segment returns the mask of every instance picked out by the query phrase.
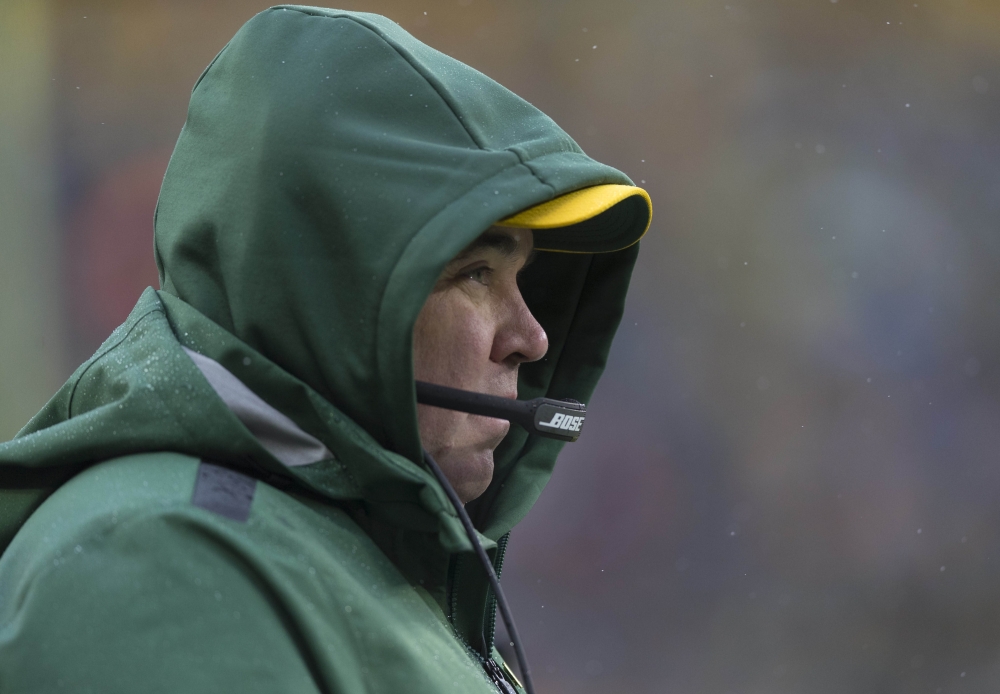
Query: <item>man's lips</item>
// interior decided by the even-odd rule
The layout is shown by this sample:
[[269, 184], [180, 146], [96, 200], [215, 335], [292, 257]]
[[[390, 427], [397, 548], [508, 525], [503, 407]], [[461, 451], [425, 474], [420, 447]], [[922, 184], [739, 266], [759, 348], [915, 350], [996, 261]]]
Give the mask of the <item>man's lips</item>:
[[501, 385], [497, 384], [497, 387], [491, 388], [487, 387], [479, 392], [507, 399], [517, 399], [518, 394], [517, 387], [517, 382], [515, 379], [514, 382], [509, 385]]
[[482, 428], [487, 438], [484, 445], [491, 450], [496, 448], [505, 437], [510, 429], [510, 422], [506, 420], [495, 418], [472, 416], [483, 421]]
[[511, 388], [505, 388], [495, 389], [486, 387], [482, 388], [464, 388], [460, 386], [456, 386], [457, 388], [466, 390], [472, 392], [508, 399], [517, 399], [518, 394], [516, 385]]

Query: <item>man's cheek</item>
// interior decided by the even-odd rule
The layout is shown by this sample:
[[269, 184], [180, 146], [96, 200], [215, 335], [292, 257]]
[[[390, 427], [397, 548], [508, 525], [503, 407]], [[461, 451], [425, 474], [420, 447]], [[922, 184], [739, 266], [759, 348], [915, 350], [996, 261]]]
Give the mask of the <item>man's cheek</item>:
[[418, 428], [422, 445], [432, 451], [451, 448], [455, 446], [457, 441], [461, 436], [463, 414], [455, 411], [423, 405], [417, 405], [417, 412]]
[[491, 451], [497, 447], [509, 431], [510, 425], [509, 421], [487, 417], [470, 415], [462, 422], [462, 430], [459, 435], [464, 445], [468, 446], [471, 451]]
[[451, 344], [446, 346], [449, 370], [457, 376], [459, 386], [474, 390], [481, 390], [490, 374], [490, 361], [493, 342], [493, 333], [488, 326], [476, 316], [470, 316], [468, 320], [458, 325], [453, 335]]
[[478, 312], [470, 312], [453, 324], [454, 338], [463, 353], [480, 355], [489, 353], [492, 344], [494, 332], [491, 322]]

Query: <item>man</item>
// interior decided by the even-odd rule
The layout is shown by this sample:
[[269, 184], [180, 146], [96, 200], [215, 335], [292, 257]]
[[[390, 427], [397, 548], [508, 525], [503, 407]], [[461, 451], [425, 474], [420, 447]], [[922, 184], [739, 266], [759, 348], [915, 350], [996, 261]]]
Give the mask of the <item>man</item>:
[[129, 318], [12, 442], [0, 446], [0, 543], [9, 544], [0, 562], [0, 690], [7, 692], [489, 692], [515, 683], [494, 647], [495, 597], [445, 491], [423, 464], [427, 449], [458, 491], [498, 572], [510, 529], [527, 513], [549, 476], [561, 444], [493, 419], [415, 404], [415, 379], [501, 396], [588, 398], [601, 372], [621, 313], [639, 238], [650, 223], [648, 197], [622, 174], [590, 159], [545, 115], [477, 72], [421, 44], [388, 20], [374, 15], [291, 6], [268, 9], [247, 23], [200, 78], [162, 189], [156, 217], [155, 250], [163, 289], [145, 291]]

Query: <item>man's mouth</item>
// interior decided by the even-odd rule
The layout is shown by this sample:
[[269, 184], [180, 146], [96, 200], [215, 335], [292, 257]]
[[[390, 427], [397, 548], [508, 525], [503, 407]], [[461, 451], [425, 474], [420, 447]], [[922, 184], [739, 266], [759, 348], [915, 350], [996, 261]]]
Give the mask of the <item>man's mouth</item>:
[[506, 420], [478, 415], [469, 415], [471, 424], [482, 433], [484, 445], [492, 450], [497, 447], [507, 434], [510, 428], [510, 422]]

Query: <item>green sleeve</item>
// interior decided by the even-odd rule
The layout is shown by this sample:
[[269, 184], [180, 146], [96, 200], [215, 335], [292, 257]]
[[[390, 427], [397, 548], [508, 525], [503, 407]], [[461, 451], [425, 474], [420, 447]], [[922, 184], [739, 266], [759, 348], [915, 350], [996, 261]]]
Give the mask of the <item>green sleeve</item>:
[[15, 603], [3, 607], [6, 617], [0, 625], [0, 691], [11, 694], [65, 691], [96, 694], [177, 693], [308, 693], [321, 691], [291, 620], [278, 600], [235, 549], [205, 528], [181, 516], [151, 514], [120, 521], [112, 533], [78, 533], [78, 544], [61, 542], [19, 579], [15, 590], [0, 590]]

